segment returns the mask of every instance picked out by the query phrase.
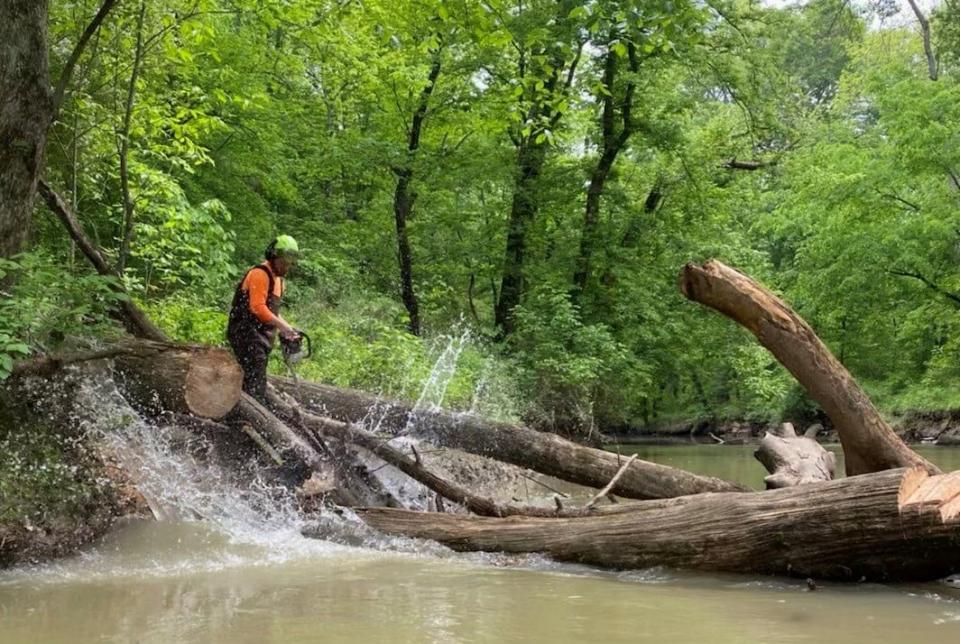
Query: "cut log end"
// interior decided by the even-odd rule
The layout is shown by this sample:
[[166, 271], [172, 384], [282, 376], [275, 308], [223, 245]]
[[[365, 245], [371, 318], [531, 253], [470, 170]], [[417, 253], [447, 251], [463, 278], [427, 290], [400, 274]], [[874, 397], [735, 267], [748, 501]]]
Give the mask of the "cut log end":
[[923, 515], [935, 515], [942, 523], [960, 521], [960, 472], [934, 476], [928, 476], [922, 468], [914, 468], [905, 474], [898, 498], [901, 514], [914, 512]]
[[229, 413], [239, 402], [243, 378], [242, 370], [230, 352], [220, 348], [179, 345], [146, 341], [129, 342], [114, 359], [116, 369], [123, 375], [122, 384], [126, 394], [146, 408], [194, 415], [202, 418], [219, 419]]
[[184, 395], [188, 408], [196, 415], [209, 418], [221, 418], [231, 411], [238, 402], [243, 379], [242, 369], [233, 358], [221, 350], [212, 350], [198, 353], [191, 362], [184, 384]]

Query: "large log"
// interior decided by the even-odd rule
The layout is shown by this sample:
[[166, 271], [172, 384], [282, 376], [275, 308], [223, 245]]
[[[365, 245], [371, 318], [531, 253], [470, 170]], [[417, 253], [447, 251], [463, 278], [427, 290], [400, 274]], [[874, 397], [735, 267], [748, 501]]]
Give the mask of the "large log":
[[616, 568], [647, 568], [656, 566], [756, 574], [788, 575], [850, 581], [930, 580], [960, 572], [960, 471], [930, 478], [922, 468], [903, 468], [827, 482], [746, 494], [705, 494], [666, 500], [634, 502], [628, 509], [580, 518], [494, 518], [414, 512], [379, 508], [361, 509], [356, 512], [366, 523], [383, 532], [435, 540], [457, 550], [503, 551], [515, 553], [543, 552], [558, 560]]
[[[410, 458], [389, 444], [387, 439], [381, 438], [356, 425], [307, 413], [292, 405], [270, 392], [268, 396], [271, 407], [284, 417], [294, 419], [296, 423], [324, 438], [333, 438], [345, 444], [358, 445], [421, 484], [445, 498], [462, 505], [471, 512], [483, 516], [505, 517], [514, 515], [539, 516], [579, 515], [582, 511], [576, 510], [569, 511], [533, 506], [518, 506], [501, 504], [473, 493], [457, 484], [438, 475], [425, 467], [416, 453]], [[585, 508], [584, 513], [591, 509]]]
[[[414, 411], [408, 404], [383, 399], [362, 392], [302, 381], [298, 383], [284, 378], [270, 378], [275, 387], [295, 398], [303, 405], [321, 415], [350, 423], [374, 422], [380, 430], [397, 433], [409, 430], [437, 445], [456, 448], [530, 469], [585, 486], [602, 488], [616, 476], [625, 460], [617, 454], [580, 445], [553, 434], [539, 432], [522, 426], [489, 421], [469, 414], [429, 411]], [[716, 478], [698, 475], [680, 469], [634, 459], [616, 482], [611, 491], [614, 495], [637, 499], [667, 498], [707, 492], [748, 491], [746, 487]]]
[[715, 259], [701, 265], [687, 264], [679, 276], [679, 287], [687, 298], [712, 308], [746, 327], [789, 371], [829, 416], [837, 430], [844, 451], [847, 476], [894, 468], [920, 466], [933, 475], [940, 472], [937, 467], [911, 450], [892, 430], [848, 371], [833, 355], [808, 324], [777, 296], [747, 276]]
[[204, 346], [191, 346], [143, 340], [124, 344], [114, 357], [115, 367], [122, 376], [121, 383], [126, 393], [145, 407], [215, 419], [222, 418], [235, 407], [240, 398], [243, 377], [241, 368], [228, 350]]

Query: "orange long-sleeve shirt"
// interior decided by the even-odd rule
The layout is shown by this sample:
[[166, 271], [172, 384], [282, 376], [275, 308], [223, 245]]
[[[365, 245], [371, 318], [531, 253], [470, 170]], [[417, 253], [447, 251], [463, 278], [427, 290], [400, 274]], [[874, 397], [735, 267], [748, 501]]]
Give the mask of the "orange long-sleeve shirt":
[[[269, 309], [267, 305], [267, 295], [269, 287], [269, 278], [263, 270], [249, 270], [241, 286], [248, 294], [250, 310], [257, 318], [261, 322], [265, 324], [275, 324], [276, 317]], [[274, 275], [268, 261], [261, 264], [274, 276], [274, 287], [273, 294], [278, 298], [282, 297], [284, 290], [284, 278]]]

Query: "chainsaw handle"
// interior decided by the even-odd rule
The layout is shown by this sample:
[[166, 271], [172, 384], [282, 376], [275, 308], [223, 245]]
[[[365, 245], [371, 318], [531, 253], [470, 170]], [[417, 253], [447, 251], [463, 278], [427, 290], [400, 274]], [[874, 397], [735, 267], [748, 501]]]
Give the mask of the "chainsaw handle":
[[308, 358], [312, 355], [312, 344], [310, 336], [303, 331], [299, 329], [294, 329], [299, 336], [304, 340], [305, 340], [306, 352], [303, 356], [302, 360]]

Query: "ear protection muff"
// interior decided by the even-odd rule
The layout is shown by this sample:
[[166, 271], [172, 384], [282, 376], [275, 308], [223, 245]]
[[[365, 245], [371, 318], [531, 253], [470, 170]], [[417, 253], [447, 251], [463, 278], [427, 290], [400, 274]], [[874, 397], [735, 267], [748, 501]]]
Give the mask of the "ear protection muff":
[[272, 260], [276, 258], [276, 248], [277, 239], [275, 238], [266, 248], [264, 252], [265, 258], [267, 260]]

